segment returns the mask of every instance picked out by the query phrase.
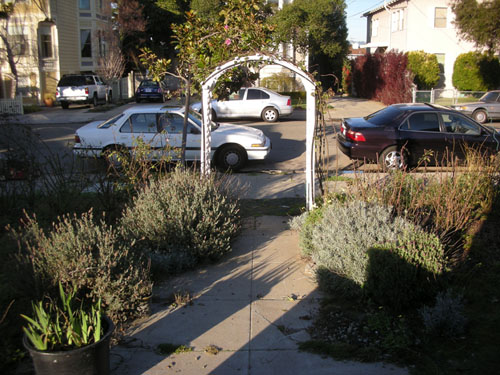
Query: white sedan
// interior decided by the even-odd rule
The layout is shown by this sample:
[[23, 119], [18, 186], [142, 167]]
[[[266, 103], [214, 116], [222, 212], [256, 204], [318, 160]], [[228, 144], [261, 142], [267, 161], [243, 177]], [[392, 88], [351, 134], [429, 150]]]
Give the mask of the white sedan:
[[[290, 115], [293, 111], [290, 96], [284, 96], [266, 88], [261, 88], [253, 87], [251, 88], [242, 88], [236, 93], [231, 94], [228, 100], [219, 101], [213, 100], [211, 104], [212, 108], [212, 120], [219, 118], [237, 118], [246, 117], [261, 118], [265, 121], [270, 122], [276, 122], [280, 117]], [[201, 103], [196, 103], [191, 106], [196, 111], [201, 112]]]
[[[172, 152], [181, 148], [184, 113], [183, 109], [158, 105], [154, 106], [138, 106], [130, 107], [120, 114], [104, 122], [100, 121], [92, 122], [78, 129], [75, 135], [74, 154], [81, 157], [104, 157], [112, 151], [125, 152], [129, 154], [138, 143], [139, 138], [150, 146], [155, 151], [150, 159], [158, 160], [164, 157], [178, 158], [179, 152]], [[235, 171], [243, 167], [247, 160], [261, 160], [266, 158], [271, 149], [271, 140], [260, 130], [250, 127], [227, 124], [217, 124], [212, 122], [211, 145], [211, 159], [222, 170], [231, 170]], [[201, 146], [201, 118], [199, 113], [189, 111], [185, 158], [189, 161], [199, 161]]]

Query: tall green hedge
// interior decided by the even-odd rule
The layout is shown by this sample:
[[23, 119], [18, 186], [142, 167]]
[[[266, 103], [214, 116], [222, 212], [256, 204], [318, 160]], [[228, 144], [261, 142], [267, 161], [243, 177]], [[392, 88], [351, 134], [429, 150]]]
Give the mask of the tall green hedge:
[[433, 88], [438, 84], [440, 76], [439, 75], [440, 71], [438, 61], [436, 55], [424, 52], [425, 51], [412, 51], [408, 53], [408, 68], [414, 75], [414, 82], [418, 88], [424, 90]]
[[476, 52], [469, 52], [458, 56], [455, 62], [452, 80], [454, 87], [459, 90], [466, 91], [486, 91], [498, 88], [500, 84], [500, 63], [498, 58], [493, 56]]

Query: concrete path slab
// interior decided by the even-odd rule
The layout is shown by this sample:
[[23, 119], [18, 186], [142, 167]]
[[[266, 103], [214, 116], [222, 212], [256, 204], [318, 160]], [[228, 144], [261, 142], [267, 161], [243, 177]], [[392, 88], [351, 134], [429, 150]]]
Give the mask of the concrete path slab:
[[[382, 364], [362, 364], [336, 361], [332, 359], [298, 351], [298, 343], [309, 338], [307, 330], [321, 298], [313, 278], [299, 252], [297, 235], [288, 229], [287, 220], [282, 217], [261, 217], [245, 220], [243, 231], [233, 245], [233, 253], [228, 255], [218, 264], [203, 266], [196, 270], [168, 280], [155, 287], [152, 315], [134, 324], [120, 344], [111, 348], [112, 370], [113, 375], [208, 374], [227, 375], [314, 374], [407, 374], [406, 369]], [[160, 344], [186, 345], [191, 348], [191, 352], [163, 355], [157, 350]], [[182, 295], [187, 291], [192, 300], [184, 306], [171, 305], [173, 292]], [[216, 354], [209, 354], [208, 347], [217, 348]]]

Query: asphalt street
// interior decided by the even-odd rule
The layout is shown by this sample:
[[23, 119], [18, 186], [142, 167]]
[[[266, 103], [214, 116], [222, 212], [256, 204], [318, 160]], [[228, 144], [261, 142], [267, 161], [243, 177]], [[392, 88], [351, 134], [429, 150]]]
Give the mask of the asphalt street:
[[[305, 170], [305, 162], [306, 116], [305, 110], [295, 110], [291, 116], [282, 118], [277, 123], [268, 123], [251, 119], [246, 119], [230, 122], [245, 126], [251, 126], [262, 130], [272, 140], [272, 150], [267, 159], [263, 161], [250, 161], [242, 172], [260, 171], [265, 170], [288, 172]], [[29, 126], [32, 130], [49, 148], [54, 153], [67, 160], [71, 155], [71, 149], [74, 142], [74, 134], [78, 128], [91, 121], [99, 119], [104, 120], [131, 106], [144, 106], [148, 103], [132, 103], [104, 112], [95, 112], [88, 106], [73, 106], [66, 110], [59, 108], [46, 108], [39, 114], [30, 115], [28, 119], [24, 118], [21, 122]], [[345, 166], [350, 164], [349, 159], [342, 154], [337, 155], [334, 134], [335, 121], [327, 121], [327, 139], [330, 151], [329, 158], [331, 162], [340, 160], [340, 165]]]
[[[59, 107], [43, 108], [41, 112], [11, 118], [7, 121], [27, 125], [42, 142], [44, 152], [59, 155], [62, 159], [67, 161], [72, 160], [72, 149], [75, 131], [86, 123], [96, 120], [105, 120], [121, 112], [127, 107], [149, 105], [146, 103], [131, 103], [118, 107], [114, 107], [104, 111], [105, 107], [98, 107], [94, 109], [89, 106], [72, 106], [65, 111]], [[267, 159], [262, 161], [250, 161], [241, 172], [273, 171], [278, 172], [301, 172], [305, 170], [306, 111], [298, 109], [291, 116], [281, 118], [277, 123], [268, 123], [251, 119], [233, 120], [227, 121], [244, 126], [251, 126], [262, 130], [272, 140], [272, 150]], [[353, 165], [351, 161], [337, 149], [335, 137], [341, 118], [346, 117], [358, 117], [367, 115], [383, 107], [381, 103], [355, 98], [335, 98], [332, 102], [332, 107], [325, 116], [326, 124], [325, 132], [327, 141], [326, 154], [328, 169], [332, 171], [339, 170], [351, 169]], [[488, 124], [500, 129], [500, 121]], [[376, 166], [363, 166], [368, 169]]]

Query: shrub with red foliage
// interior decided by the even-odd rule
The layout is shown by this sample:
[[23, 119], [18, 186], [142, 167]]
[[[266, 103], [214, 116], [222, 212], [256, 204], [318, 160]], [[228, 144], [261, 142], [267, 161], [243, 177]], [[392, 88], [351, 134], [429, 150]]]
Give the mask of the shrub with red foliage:
[[391, 51], [387, 53], [366, 54], [357, 58], [353, 65], [353, 79], [355, 91], [358, 96], [364, 98], [377, 100], [387, 105], [398, 103], [411, 102], [411, 90], [413, 82], [410, 71], [407, 68], [407, 54]]

